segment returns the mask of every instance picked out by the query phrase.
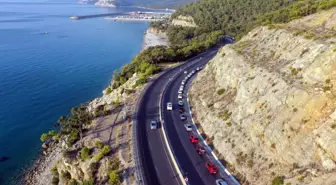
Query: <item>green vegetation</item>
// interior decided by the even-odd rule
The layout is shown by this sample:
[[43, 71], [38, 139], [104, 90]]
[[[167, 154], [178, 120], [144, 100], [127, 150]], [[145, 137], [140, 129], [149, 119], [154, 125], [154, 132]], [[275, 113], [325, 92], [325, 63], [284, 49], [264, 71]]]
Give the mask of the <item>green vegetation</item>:
[[168, 24], [164, 21], [154, 21], [152, 22], [151, 22], [149, 27], [152, 28], [153, 28], [159, 31], [164, 32], [167, 30], [168, 26]]
[[108, 164], [109, 169], [114, 170], [118, 170], [120, 165], [120, 160], [116, 157], [114, 157], [111, 162], [110, 160]]
[[81, 159], [84, 161], [91, 158], [90, 153], [91, 153], [90, 149], [85, 146], [85, 147], [82, 148], [81, 153]]
[[62, 171], [61, 173], [61, 177], [65, 182], [69, 182], [71, 179], [71, 174], [67, 171]]
[[102, 159], [102, 158], [110, 153], [112, 149], [111, 146], [107, 145], [105, 145], [99, 153], [95, 156], [95, 160], [98, 161]]
[[82, 138], [83, 131], [85, 126], [91, 123], [92, 116], [91, 116], [87, 110], [86, 105], [82, 105], [79, 107], [75, 107], [71, 109], [71, 114], [67, 116], [62, 116], [58, 119], [57, 123], [60, 128], [58, 132], [54, 131], [55, 130], [50, 131], [47, 133], [42, 134], [40, 138], [42, 142], [51, 139], [54, 135], [57, 140], [64, 136], [68, 137], [66, 141], [68, 146], [72, 146], [75, 142]]
[[96, 141], [95, 144], [96, 147], [100, 149], [104, 148], [103, 147], [103, 143], [100, 141]]
[[119, 185], [121, 183], [120, 180], [120, 175], [114, 170], [110, 172], [109, 175], [109, 183], [115, 185]]
[[57, 168], [55, 165], [53, 168], [52, 167], [50, 171], [52, 175], [52, 182], [51, 180], [52, 185], [58, 185], [59, 183], [59, 174], [57, 170]]
[[225, 91], [225, 89], [219, 89], [218, 91], [217, 89], [217, 94], [220, 95], [222, 95]]
[[284, 177], [280, 176], [277, 177], [272, 180], [272, 185], [283, 185], [284, 183]]
[[94, 179], [88, 179], [90, 180], [86, 180], [82, 182], [82, 185], [95, 185], [95, 183]]
[[109, 86], [106, 90], [106, 93], [107, 95], [111, 93], [112, 91], [110, 87]]
[[58, 133], [54, 130], [51, 130], [47, 133], [43, 133], [40, 138], [41, 141], [44, 142], [47, 140], [51, 139], [51, 138], [57, 134]]

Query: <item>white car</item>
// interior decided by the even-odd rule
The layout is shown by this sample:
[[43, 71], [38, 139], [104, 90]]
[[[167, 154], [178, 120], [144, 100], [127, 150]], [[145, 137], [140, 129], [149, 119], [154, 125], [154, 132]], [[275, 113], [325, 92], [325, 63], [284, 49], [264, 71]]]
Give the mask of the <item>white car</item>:
[[180, 92], [178, 95], [178, 99], [182, 99], [183, 97], [183, 96]]
[[188, 131], [192, 131], [192, 125], [190, 124], [184, 124], [184, 126], [187, 132]]
[[197, 67], [196, 70], [199, 71], [200, 69], [200, 67]]
[[216, 181], [216, 185], [228, 185], [227, 182], [222, 179], [217, 179]]
[[184, 87], [182, 86], [180, 86], [179, 90], [183, 91], [184, 89]]
[[187, 71], [185, 69], [184, 74], [187, 74]]
[[154, 119], [152, 122], [151, 120], [150, 126], [152, 130], [157, 129], [157, 123]]
[[167, 104], [167, 110], [172, 110], [172, 104], [173, 103], [169, 102]]
[[184, 104], [183, 101], [178, 101], [178, 105], [181, 106], [185, 105]]
[[178, 94], [182, 94], [183, 92], [183, 90], [179, 90], [178, 93]]
[[184, 79], [181, 83], [181, 85], [184, 85], [185, 83]]

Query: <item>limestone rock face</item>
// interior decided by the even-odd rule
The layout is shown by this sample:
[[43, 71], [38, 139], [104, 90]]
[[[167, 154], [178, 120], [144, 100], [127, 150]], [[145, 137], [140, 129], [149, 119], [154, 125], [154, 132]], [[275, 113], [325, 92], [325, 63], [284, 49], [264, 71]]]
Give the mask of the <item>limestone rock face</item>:
[[171, 24], [175, 26], [190, 27], [197, 27], [196, 23], [194, 21], [193, 17], [189, 16], [183, 16], [181, 15], [171, 21]]
[[127, 94], [125, 91], [125, 89], [134, 89], [133, 87], [139, 78], [137, 74], [134, 74], [133, 77], [132, 77], [126, 81], [126, 83], [117, 88], [112, 90], [111, 93], [107, 94], [106, 92], [106, 88], [103, 92], [103, 96], [95, 99], [88, 103], [88, 111], [90, 112], [94, 112], [94, 111], [98, 106], [103, 105], [109, 105], [113, 103], [111, 102], [122, 102], [125, 97], [126, 99], [128, 95]]
[[315, 185], [319, 184], [330, 185], [336, 184], [336, 87], [336, 34], [334, 30], [336, 9], [331, 10], [317, 14], [283, 25], [277, 25], [270, 27], [260, 27], [255, 29], [237, 43], [223, 47], [204, 69], [198, 74], [189, 92], [192, 106], [195, 113], [197, 122], [201, 125], [203, 132], [213, 139], [214, 146], [222, 158], [229, 162], [235, 169], [235, 174], [241, 174], [248, 184], [268, 185], [277, 176], [285, 176], [285, 183]]

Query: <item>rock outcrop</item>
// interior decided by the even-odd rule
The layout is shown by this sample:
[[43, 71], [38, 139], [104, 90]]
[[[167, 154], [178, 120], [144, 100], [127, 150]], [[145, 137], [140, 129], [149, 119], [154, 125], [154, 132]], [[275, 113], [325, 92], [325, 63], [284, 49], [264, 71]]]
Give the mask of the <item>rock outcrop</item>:
[[201, 126], [201, 131], [210, 138], [219, 156], [234, 167], [235, 174], [241, 174], [246, 184], [261, 185], [269, 185], [275, 177], [282, 176], [286, 179], [284, 183], [312, 185], [336, 185], [336, 69], [336, 37], [335, 26], [336, 8], [331, 10], [312, 15], [283, 25], [272, 25], [255, 29], [237, 43], [223, 47], [202, 72], [199, 73], [190, 90], [190, 97], [197, 121]]
[[197, 27], [196, 23], [194, 21], [193, 17], [189, 16], [185, 16], [179, 15], [179, 16], [171, 21], [171, 24], [175, 26], [190, 27]]

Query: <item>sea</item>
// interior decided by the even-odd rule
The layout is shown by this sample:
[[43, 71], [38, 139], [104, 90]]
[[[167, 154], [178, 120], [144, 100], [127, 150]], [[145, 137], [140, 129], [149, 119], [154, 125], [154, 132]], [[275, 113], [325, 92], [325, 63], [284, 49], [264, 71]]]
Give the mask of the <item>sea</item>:
[[5, 157], [9, 159], [0, 161], [0, 184], [11, 185], [18, 184], [23, 172], [31, 167], [33, 162], [40, 154], [41, 143], [39, 138], [42, 133], [52, 129], [54, 124], [60, 116], [67, 115], [72, 107], [80, 105], [102, 95], [102, 91], [109, 84], [114, 70], [131, 61], [133, 57], [141, 51], [144, 33], [149, 26], [149, 22], [135, 21], [108, 21], [101, 17], [97, 18], [78, 20], [72, 20], [68, 18], [75, 15], [86, 15], [108, 13], [118, 13], [134, 11], [149, 11], [144, 9], [127, 7], [114, 8], [98, 7], [86, 4], [79, 4], [74, 0], [0, 0], [0, 158]]

